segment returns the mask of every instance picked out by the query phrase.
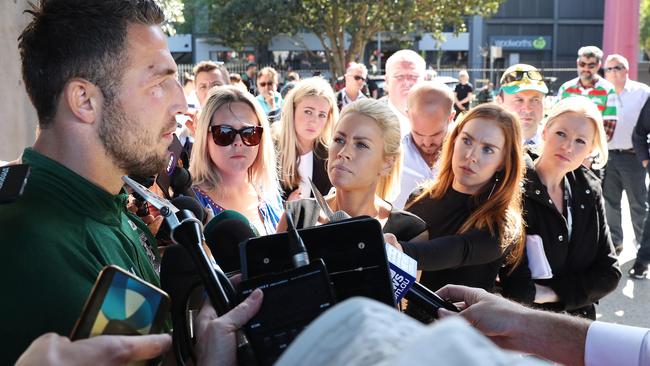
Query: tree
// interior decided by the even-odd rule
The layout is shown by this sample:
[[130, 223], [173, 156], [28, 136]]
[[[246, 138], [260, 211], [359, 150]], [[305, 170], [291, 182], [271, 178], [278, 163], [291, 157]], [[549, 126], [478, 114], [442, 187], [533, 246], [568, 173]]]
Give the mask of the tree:
[[503, 0], [376, 0], [372, 1], [348, 0], [203, 0], [210, 4], [210, 31], [217, 34], [223, 43], [236, 49], [244, 44], [268, 42], [274, 35], [282, 33], [294, 34], [299, 31], [313, 32], [319, 39], [324, 49], [333, 75], [337, 77], [343, 74], [346, 66], [349, 62], [362, 60], [366, 45], [373, 35], [380, 31], [400, 35], [416, 32], [432, 32], [437, 39], [442, 39], [442, 31], [445, 26], [451, 26], [457, 32], [466, 32], [465, 17], [469, 15], [479, 15], [488, 16], [494, 14]]
[[175, 35], [175, 25], [180, 24], [184, 22], [183, 11], [184, 5], [182, 0], [157, 0], [157, 2], [163, 10], [165, 17], [165, 22], [162, 26], [164, 32], [169, 35]]
[[639, 36], [640, 48], [645, 52], [646, 56], [650, 58], [650, 0], [641, 0], [640, 9], [640, 34]]

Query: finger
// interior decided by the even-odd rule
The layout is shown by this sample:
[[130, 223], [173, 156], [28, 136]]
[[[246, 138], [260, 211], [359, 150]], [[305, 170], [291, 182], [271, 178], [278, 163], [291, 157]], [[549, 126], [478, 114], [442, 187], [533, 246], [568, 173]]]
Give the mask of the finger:
[[438, 311], [438, 316], [441, 320], [442, 319], [449, 317], [458, 316], [458, 313], [453, 312], [443, 308], [439, 308]]
[[[101, 352], [100, 355], [114, 359], [117, 364], [125, 364], [130, 362], [151, 359], [160, 355], [169, 349], [172, 341], [171, 336], [167, 334], [153, 334], [155, 335], [131, 336], [101, 336], [88, 339], [86, 341], [95, 343], [91, 345]], [[102, 340], [101, 337], [109, 337], [114, 338]]]
[[149, 228], [153, 235], [156, 235], [158, 232], [162, 224], [164, 219], [163, 216], [157, 216], [149, 226]]
[[242, 281], [242, 275], [238, 273], [229, 278], [230, 281], [234, 288], [237, 288]]
[[256, 289], [241, 303], [223, 316], [218, 319], [227, 326], [232, 327], [232, 329], [239, 329], [245, 325], [259, 310], [261, 306], [263, 297], [263, 293], [260, 289]]
[[464, 302], [469, 306], [477, 302], [479, 297], [479, 294], [482, 289], [478, 289], [464, 286], [454, 285], [446, 285], [441, 289], [435, 292], [442, 298], [452, 302]]

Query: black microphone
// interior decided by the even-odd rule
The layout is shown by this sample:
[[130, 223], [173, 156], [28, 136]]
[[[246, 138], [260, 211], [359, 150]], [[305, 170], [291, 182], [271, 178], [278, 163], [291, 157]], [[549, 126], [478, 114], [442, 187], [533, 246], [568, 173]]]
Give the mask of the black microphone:
[[295, 268], [303, 267], [309, 264], [309, 257], [303, 241], [296, 229], [293, 220], [292, 214], [286, 209], [285, 215], [287, 222], [289, 238], [289, 249], [293, 264]]
[[239, 244], [251, 238], [259, 236], [257, 232], [245, 216], [236, 211], [230, 210], [224, 210], [218, 214], [204, 226], [204, 231], [205, 241], [209, 248], [214, 258], [221, 268], [227, 273], [239, 271], [241, 267]]
[[[204, 222], [206, 215], [205, 211], [203, 207], [195, 198], [188, 196], [181, 196], [175, 198], [171, 200], [171, 204], [181, 210], [185, 209], [190, 211], [196, 218], [202, 222]], [[169, 224], [165, 221], [163, 221], [156, 235], [156, 238], [160, 243], [169, 244], [171, 240], [170, 233], [170, 229]]]
[[176, 166], [170, 178], [170, 188], [172, 189], [174, 197], [183, 196], [187, 196], [192, 197], [195, 195], [191, 189], [192, 183], [192, 179], [191, 175], [187, 169], [181, 166]]

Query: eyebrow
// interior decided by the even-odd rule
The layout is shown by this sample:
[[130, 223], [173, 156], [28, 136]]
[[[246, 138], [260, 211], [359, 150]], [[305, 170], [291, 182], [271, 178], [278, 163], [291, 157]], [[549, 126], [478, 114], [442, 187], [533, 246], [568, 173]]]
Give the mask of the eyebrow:
[[151, 79], [154, 79], [162, 77], [172, 75], [176, 75], [178, 70], [171, 68], [157, 69], [157, 70], [153, 68], [156, 66], [150, 64], [149, 69], [154, 69], [151, 76]]
[[[493, 144], [486, 142], [482, 142], [483, 145], [486, 145], [495, 149], [501, 150], [501, 148]], [[476, 140], [473, 136], [468, 133], [463, 131], [462, 134], [464, 134], [469, 138], [474, 141], [476, 141]]]
[[[355, 140], [363, 140], [372, 142], [372, 140], [366, 137], [360, 136], [353, 136], [352, 139]], [[338, 131], [336, 133], [343, 136], [344, 137], [348, 137], [345, 133]]]

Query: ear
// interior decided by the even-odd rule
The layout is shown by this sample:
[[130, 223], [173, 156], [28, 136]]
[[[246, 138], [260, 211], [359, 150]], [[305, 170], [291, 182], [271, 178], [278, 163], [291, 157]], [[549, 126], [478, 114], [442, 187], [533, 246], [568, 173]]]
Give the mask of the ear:
[[63, 100], [70, 111], [77, 119], [83, 123], [91, 124], [99, 119], [103, 98], [100, 89], [92, 83], [82, 78], [74, 78], [67, 83], [64, 87], [63, 94]]
[[448, 124], [452, 124], [450, 123], [454, 122], [454, 119], [456, 115], [456, 113], [455, 109], [452, 109], [452, 110], [448, 118]]
[[388, 156], [383, 159], [382, 169], [380, 173], [381, 176], [387, 176], [391, 173], [394, 166], [396, 162], [396, 156]]

